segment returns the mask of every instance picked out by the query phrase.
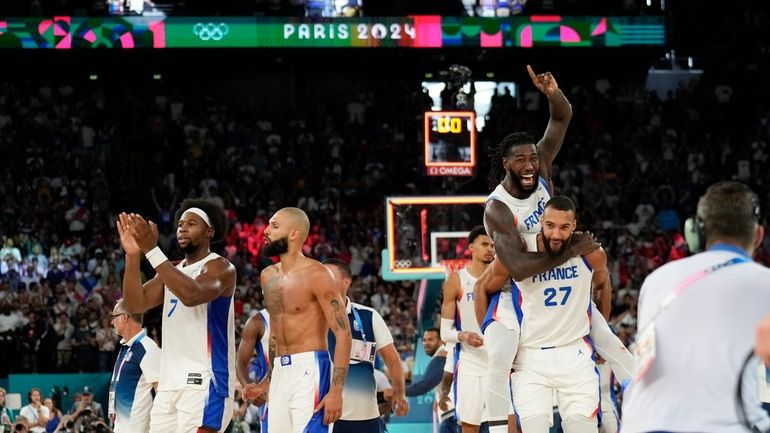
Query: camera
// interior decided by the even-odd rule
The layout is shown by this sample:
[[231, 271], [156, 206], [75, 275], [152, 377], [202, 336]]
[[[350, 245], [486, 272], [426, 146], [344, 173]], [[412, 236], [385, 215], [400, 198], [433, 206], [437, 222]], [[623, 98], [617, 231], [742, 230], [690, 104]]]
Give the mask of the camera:
[[98, 420], [91, 423], [90, 426], [92, 432], [101, 433], [111, 433], [111, 431], [109, 427], [102, 420]]
[[28, 431], [27, 427], [23, 424], [22, 423], [18, 423], [16, 424], [15, 425], [13, 431], [18, 432], [26, 432]]
[[[463, 86], [470, 82], [472, 78], [472, 72], [470, 68], [463, 65], [453, 64], [446, 70], [439, 71], [438, 76], [446, 82], [446, 87], [451, 95], [451, 104], [453, 108], [460, 109], [468, 109], [472, 108], [472, 96], [462, 91]], [[473, 92], [472, 87], [470, 92]]]

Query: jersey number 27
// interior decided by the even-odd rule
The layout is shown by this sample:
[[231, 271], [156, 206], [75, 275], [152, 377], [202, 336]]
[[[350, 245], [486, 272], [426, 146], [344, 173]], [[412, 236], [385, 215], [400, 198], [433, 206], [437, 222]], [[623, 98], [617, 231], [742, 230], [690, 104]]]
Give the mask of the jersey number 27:
[[[572, 288], [571, 286], [558, 287], [558, 293], [556, 288], [547, 288], [544, 290], [545, 302], [545, 307], [552, 307], [560, 305], [565, 305], [570, 295]], [[560, 303], [555, 300], [559, 291], [564, 293]]]

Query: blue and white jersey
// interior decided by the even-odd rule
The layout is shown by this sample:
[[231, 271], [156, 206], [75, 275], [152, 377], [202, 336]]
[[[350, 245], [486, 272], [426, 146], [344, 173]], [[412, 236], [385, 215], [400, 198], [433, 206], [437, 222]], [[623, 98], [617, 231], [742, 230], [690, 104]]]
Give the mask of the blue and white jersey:
[[115, 415], [114, 432], [119, 433], [144, 433], [149, 430], [150, 416], [154, 395], [152, 384], [159, 381], [161, 352], [154, 340], [148, 337], [145, 330], [142, 330], [128, 341], [122, 340], [122, 345], [115, 364], [111, 380], [111, 394], [114, 393], [114, 401], [110, 402], [109, 412]]
[[518, 291], [520, 297], [518, 305], [514, 302], [514, 308], [519, 308], [522, 320], [519, 346], [533, 348], [559, 347], [567, 345], [587, 336], [590, 332], [591, 294], [593, 271], [586, 259], [582, 257], [573, 257], [565, 263], [541, 274], [535, 275], [524, 280], [511, 282], [514, 287], [513, 292]]
[[[374, 372], [374, 357], [369, 361], [359, 361], [351, 354], [350, 363], [343, 390], [343, 407], [341, 419], [348, 421], [370, 420], [379, 417], [379, 413], [376, 395], [377, 390]], [[374, 343], [377, 351], [393, 343], [393, 338], [386, 324], [378, 312], [373, 308], [353, 303], [347, 297], [346, 302], [346, 308], [351, 329], [354, 351], [357, 344], [369, 344]], [[329, 354], [333, 358], [336, 342], [333, 333], [328, 332]]]
[[269, 314], [266, 309], [261, 309], [257, 314], [258, 318], [262, 321], [264, 328], [264, 332], [260, 340], [256, 342], [255, 351], [255, 356], [250, 368], [249, 373], [250, 379], [257, 383], [261, 382], [266, 377], [268, 372], [269, 350], [270, 331], [269, 320]]
[[[250, 379], [257, 383], [261, 382], [267, 375], [269, 371], [269, 345], [270, 335], [269, 314], [266, 309], [262, 309], [257, 314], [257, 319], [261, 320], [264, 327], [264, 331], [260, 340], [256, 342], [255, 349], [255, 356], [250, 368], [249, 373]], [[267, 404], [263, 404], [258, 407], [261, 428], [263, 432], [268, 432], [268, 423]]]
[[[185, 306], [166, 286], [165, 290], [162, 323], [161, 378], [159, 384], [159, 391], [194, 389], [204, 389], [221, 397], [234, 397], [236, 377], [235, 372], [235, 341], [233, 296], [222, 296], [207, 303], [191, 307]], [[211, 253], [198, 262], [188, 265], [183, 260], [175, 267], [191, 278], [197, 278], [206, 263], [221, 256]]]
[[[526, 243], [529, 251], [537, 251], [535, 246], [531, 242], [541, 230], [540, 220], [546, 204], [552, 196], [546, 180], [541, 177], [536, 188], [529, 197], [522, 199], [515, 198], [505, 190], [502, 184], [498, 185], [488, 197], [487, 201], [496, 200], [505, 204], [511, 212], [513, 217], [511, 223], [517, 230]], [[516, 286], [512, 285], [511, 290], [503, 290], [494, 294], [490, 298], [488, 311], [481, 329], [483, 332], [487, 325], [493, 321], [497, 321], [503, 324], [511, 330], [518, 330], [521, 325], [522, 317], [520, 313], [521, 296]], [[487, 234], [493, 236], [485, 220], [484, 224]]]
[[[524, 199], [519, 199], [512, 196], [500, 183], [487, 198], [487, 203], [491, 200], [498, 200], [505, 204], [510, 210], [513, 215], [512, 225], [517, 228], [518, 232], [523, 235], [540, 233], [541, 229], [540, 219], [544, 210], [546, 204], [552, 195], [548, 187], [546, 180], [541, 177], [535, 190], [530, 196]], [[485, 229], [488, 234], [492, 235], [485, 222]]]

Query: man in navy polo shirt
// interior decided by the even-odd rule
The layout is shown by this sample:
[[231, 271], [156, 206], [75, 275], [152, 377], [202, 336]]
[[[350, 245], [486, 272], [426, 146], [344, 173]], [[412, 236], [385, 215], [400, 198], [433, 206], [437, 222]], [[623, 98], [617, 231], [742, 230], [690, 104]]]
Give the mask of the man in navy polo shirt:
[[[343, 408], [341, 418], [334, 423], [333, 433], [360, 433], [383, 432], [383, 427], [378, 409], [374, 371], [374, 363], [377, 353], [384, 359], [393, 388], [393, 408], [398, 416], [405, 416], [408, 411], [408, 404], [405, 397], [404, 376], [400, 358], [393, 343], [392, 335], [380, 314], [372, 308], [351, 302], [346, 295], [352, 281], [350, 267], [344, 261], [337, 259], [328, 259], [324, 263], [333, 273], [341, 293], [346, 298], [346, 308], [353, 338], [349, 369], [343, 389]], [[329, 333], [329, 352], [333, 353], [335, 345], [334, 335]]]
[[114, 433], [146, 433], [149, 429], [151, 408], [160, 373], [160, 350], [154, 340], [146, 335], [146, 330], [142, 328], [143, 313], [126, 313], [122, 298], [116, 304], [113, 310], [112, 321], [117, 333], [122, 337], [121, 342], [122, 346], [114, 368], [110, 384], [109, 411], [110, 418], [114, 421]]

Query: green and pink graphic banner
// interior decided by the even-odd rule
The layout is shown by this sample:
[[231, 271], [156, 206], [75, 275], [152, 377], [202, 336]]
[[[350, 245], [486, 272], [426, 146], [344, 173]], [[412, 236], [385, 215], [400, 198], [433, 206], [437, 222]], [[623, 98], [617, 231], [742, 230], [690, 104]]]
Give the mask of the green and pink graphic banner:
[[492, 48], [664, 46], [665, 42], [665, 27], [662, 17], [586, 16], [569, 16], [549, 15], [494, 18], [423, 16], [352, 18], [334, 18], [315, 20], [284, 18], [226, 17], [104, 17], [96, 18], [61, 16], [46, 18], [0, 18], [0, 48], [21, 49], [57, 49], [61, 50], [89, 48], [135, 49], [186, 48], [282, 48], [286, 47], [349, 48], [436, 48], [467, 47]]

